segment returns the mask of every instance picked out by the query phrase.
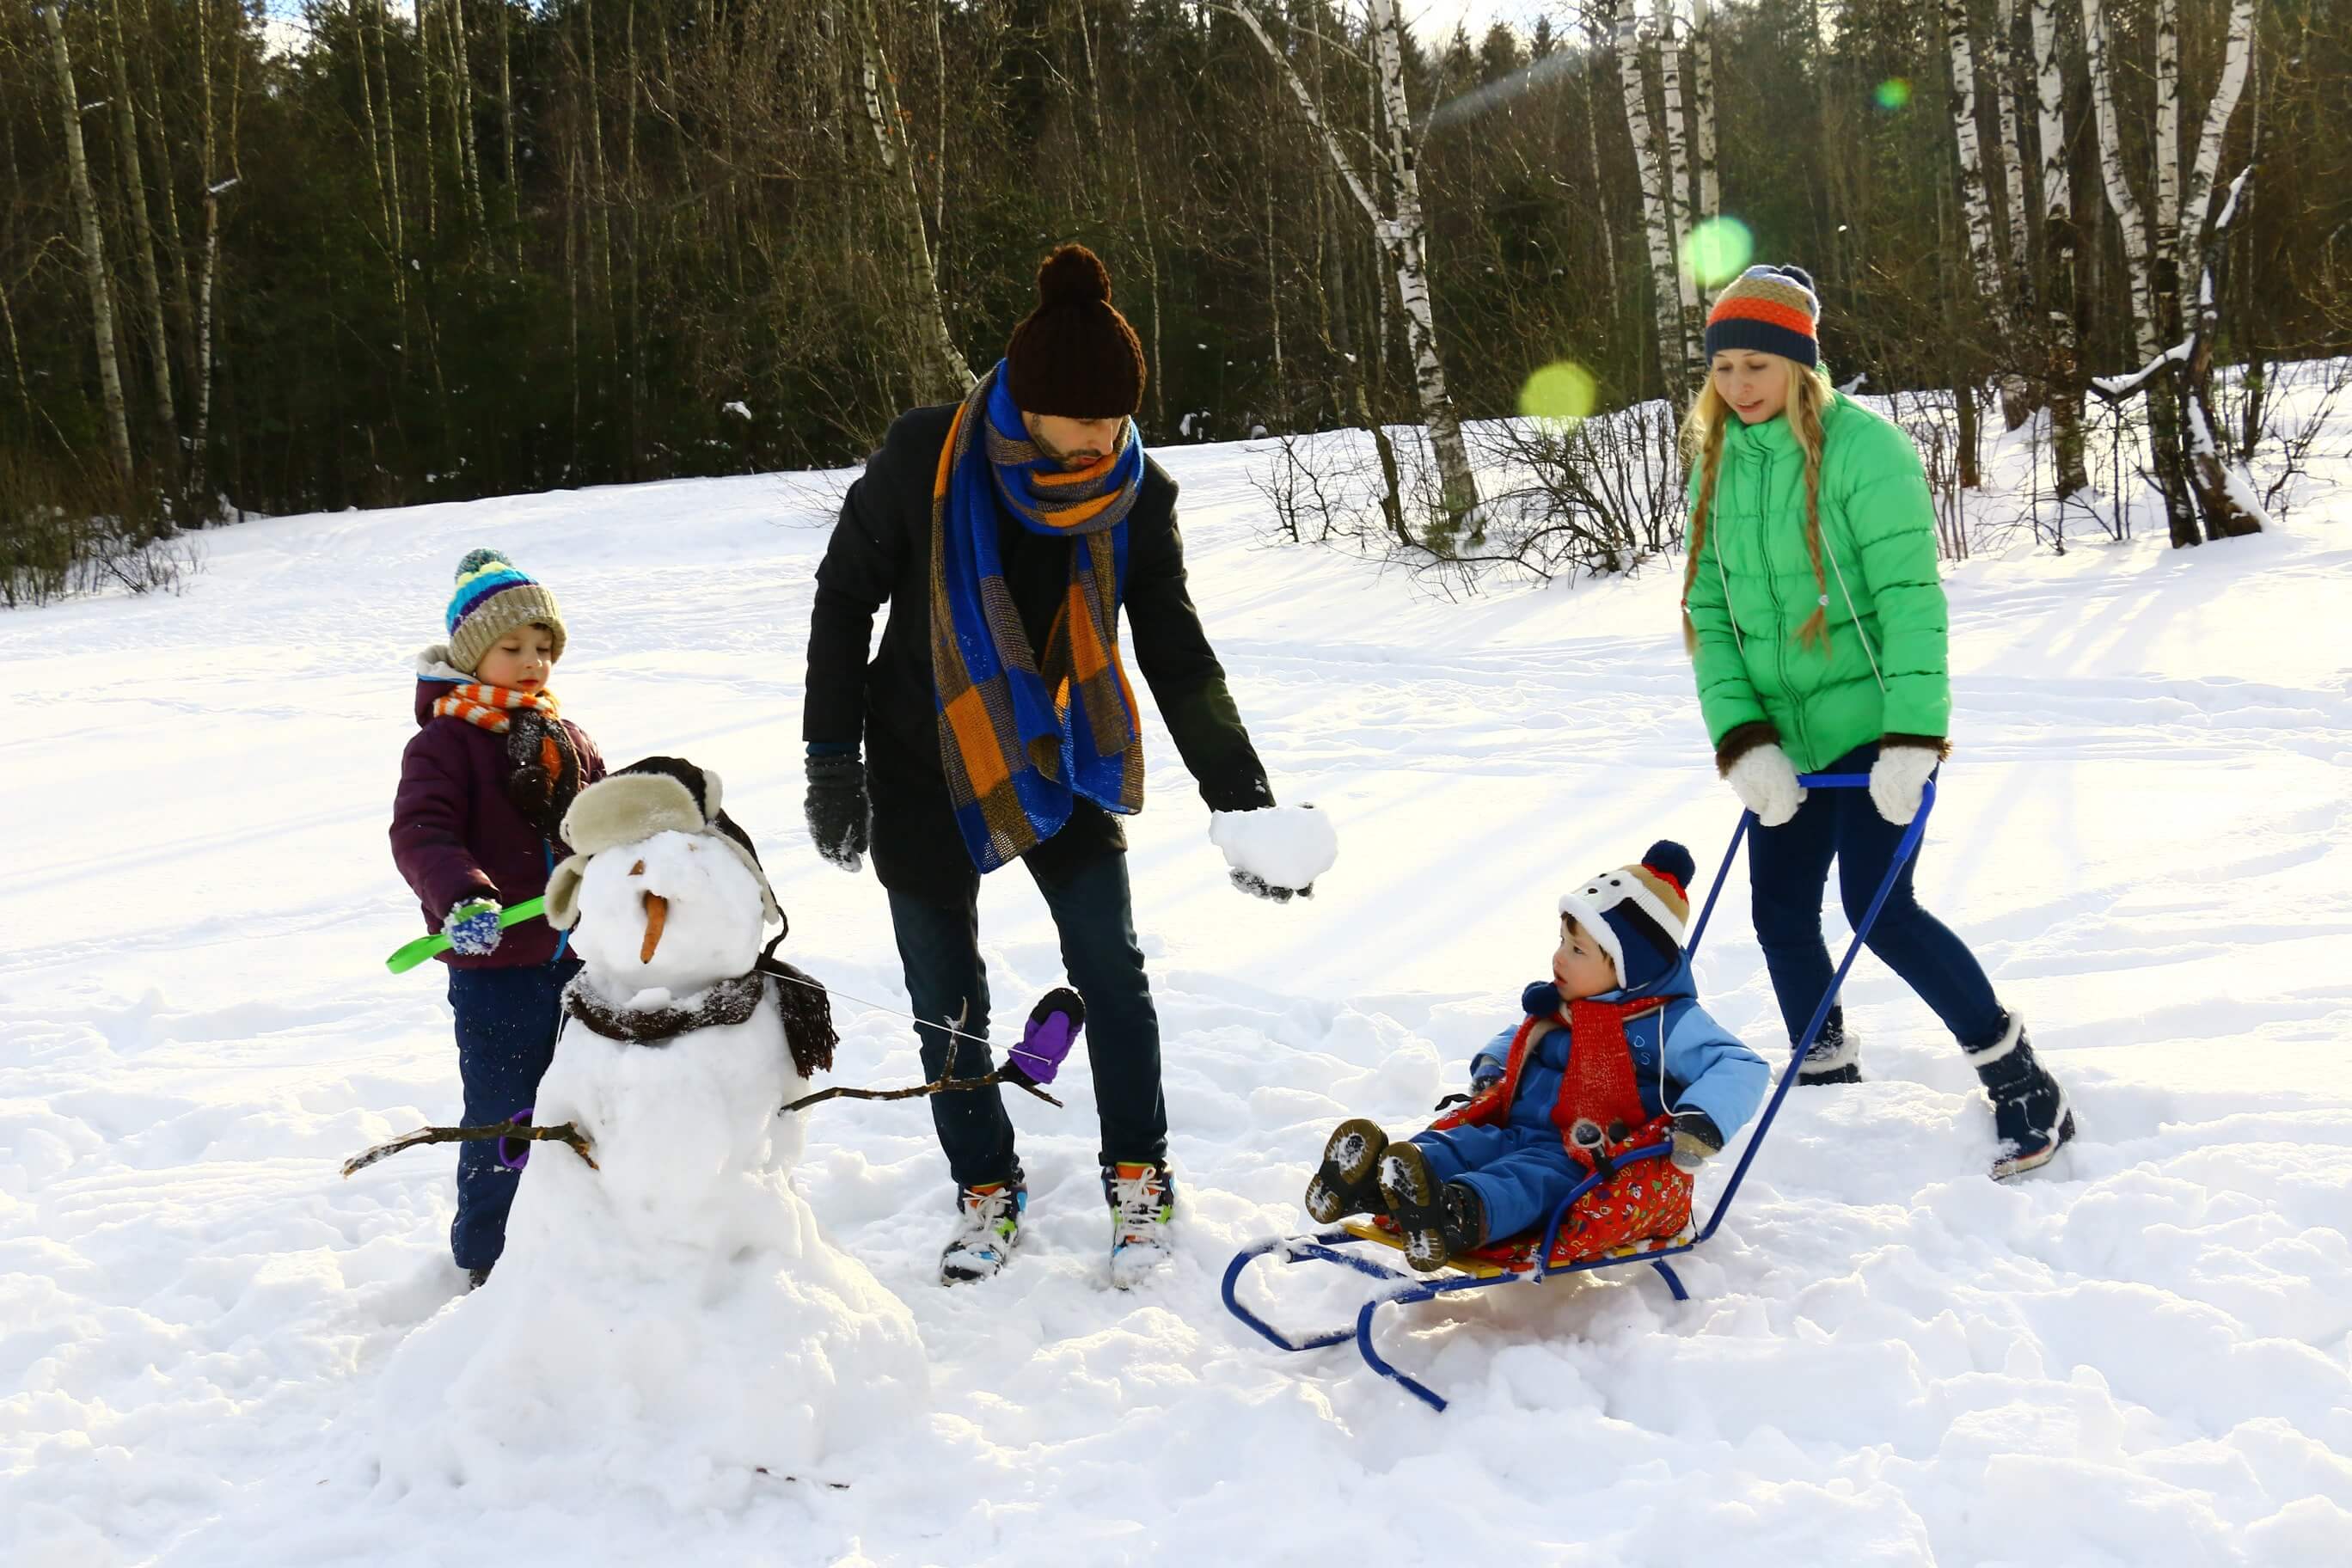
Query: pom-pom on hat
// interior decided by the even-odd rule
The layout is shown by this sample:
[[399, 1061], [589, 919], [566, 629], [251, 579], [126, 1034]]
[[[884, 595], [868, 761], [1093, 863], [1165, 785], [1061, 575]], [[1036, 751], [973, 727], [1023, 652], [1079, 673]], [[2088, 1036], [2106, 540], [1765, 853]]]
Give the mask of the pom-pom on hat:
[[1680, 961], [1689, 918], [1688, 887], [1696, 868], [1689, 850], [1675, 841], [1662, 840], [1653, 845], [1639, 863], [1605, 872], [1559, 900], [1559, 913], [1572, 918], [1601, 944], [1612, 961], [1623, 990], [1640, 991], [1665, 978]]
[[1822, 309], [1810, 275], [1797, 266], [1751, 266], [1722, 291], [1707, 317], [1704, 348], [1708, 359], [1723, 349], [1744, 349], [1778, 354], [1811, 368], [1820, 363], [1817, 326]]
[[454, 590], [446, 610], [449, 662], [470, 676], [491, 647], [509, 632], [533, 624], [545, 625], [551, 636], [551, 658], [562, 658], [566, 631], [552, 592], [514, 566], [500, 552], [479, 548], [467, 553], [457, 567]]
[[1140, 409], [1147, 367], [1139, 340], [1122, 314], [1111, 303], [1111, 281], [1100, 259], [1084, 245], [1071, 244], [1057, 247], [1040, 267], [1037, 279], [1039, 304], [1013, 331], [1005, 351], [1008, 387], [1015, 405], [1026, 413], [1089, 420], [1131, 416]]

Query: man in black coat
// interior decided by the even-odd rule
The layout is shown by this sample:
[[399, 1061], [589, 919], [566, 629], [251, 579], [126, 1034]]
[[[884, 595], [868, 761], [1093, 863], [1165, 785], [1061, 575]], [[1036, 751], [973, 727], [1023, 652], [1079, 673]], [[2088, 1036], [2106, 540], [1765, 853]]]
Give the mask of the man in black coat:
[[[803, 737], [809, 747], [807, 821], [821, 854], [854, 871], [869, 847], [888, 900], [928, 1077], [988, 1072], [989, 990], [975, 923], [980, 871], [1017, 855], [1048, 903], [1070, 977], [1085, 1000], [1102, 1138], [1098, 1159], [1113, 1220], [1112, 1278], [1125, 1285], [1166, 1258], [1172, 1203], [1158, 1024], [1137, 942], [1118, 815], [1140, 805], [1139, 730], [1117, 655], [1117, 611], [1123, 604], [1135, 660], [1212, 812], [1270, 809], [1274, 796], [1188, 594], [1172, 480], [1141, 453], [1132, 425], [1146, 374], [1139, 342], [1109, 300], [1108, 279], [1092, 253], [1072, 245], [1052, 255], [1039, 272], [1040, 305], [1013, 332], [1004, 361], [964, 404], [913, 410], [898, 419], [848, 494], [818, 574], [809, 644]], [[1012, 1127], [997, 1089], [930, 1096], [938, 1133], [956, 1184], [958, 1223], [941, 1256], [945, 1282], [992, 1277], [1017, 1242], [1027, 1195]], [[1028, 674], [1062, 714], [1060, 734], [991, 746], [986, 733], [1013, 727], [1000, 673], [985, 705], [964, 681], [974, 640], [983, 661]], [[1089, 603], [1091, 562], [1117, 543], [1124, 569], [1074, 656], [1072, 626]], [[968, 619], [948, 611], [958, 583], [934, 546], [981, 561]], [[1105, 708], [1113, 715], [1091, 783], [1070, 735]], [[1070, 485], [1097, 486], [1102, 499], [1056, 514]], [[1097, 696], [1082, 699], [1086, 647], [1097, 650]], [[873, 616], [886, 600], [893, 608], [869, 665]], [[942, 711], [942, 684], [965, 697], [963, 719]], [[1080, 511], [1095, 527], [1085, 535], [1051, 525]], [[1236, 873], [1245, 889], [1285, 899], [1289, 891]], [[1018, 791], [1001, 776], [1035, 760]], [[982, 477], [955, 494], [960, 464]], [[995, 784], [993, 815], [976, 804]], [[987, 616], [1008, 598], [1014, 616]], [[934, 614], [953, 622], [935, 638]]]

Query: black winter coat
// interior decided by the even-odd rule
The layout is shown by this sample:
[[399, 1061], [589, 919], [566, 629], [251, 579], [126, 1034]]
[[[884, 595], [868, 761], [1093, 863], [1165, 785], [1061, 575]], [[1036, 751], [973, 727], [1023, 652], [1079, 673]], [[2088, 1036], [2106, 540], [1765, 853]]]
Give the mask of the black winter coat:
[[[955, 405], [919, 408], [898, 418], [846, 497], [818, 574], [808, 649], [803, 740], [864, 746], [873, 808], [872, 853], [879, 879], [891, 889], [943, 901], [967, 895], [978, 876], [957, 827], [941, 763], [929, 626], [932, 488]], [[1148, 461], [1140, 493], [1128, 521], [1127, 645], [1210, 809], [1244, 811], [1273, 804], [1272, 792], [1191, 600], [1175, 514], [1176, 485], [1156, 463]], [[1034, 647], [1043, 647], [1066, 588], [1072, 541], [1036, 535], [1000, 514], [1000, 543], [1006, 582]], [[1125, 850], [1119, 818], [1081, 797], [1066, 826], [1026, 856], [1035, 874], [1055, 881], [1098, 857]], [[870, 664], [867, 660], [874, 615], [887, 600], [893, 607]]]

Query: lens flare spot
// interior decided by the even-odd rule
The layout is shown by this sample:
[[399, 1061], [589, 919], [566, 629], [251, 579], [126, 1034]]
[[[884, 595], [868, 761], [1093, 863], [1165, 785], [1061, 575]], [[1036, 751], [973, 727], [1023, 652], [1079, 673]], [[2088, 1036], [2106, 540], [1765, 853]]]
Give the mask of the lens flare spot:
[[1518, 402], [1523, 416], [1571, 423], [1590, 416], [1597, 407], [1597, 382], [1590, 372], [1571, 361], [1559, 361], [1537, 370], [1524, 384]]
[[1706, 220], [1696, 226], [1685, 243], [1682, 258], [1683, 270], [1704, 288], [1715, 289], [1735, 279], [1748, 267], [1756, 253], [1752, 231], [1738, 218], [1727, 216]]
[[1913, 86], [1908, 79], [1895, 77], [1881, 82], [1874, 90], [1874, 99], [1880, 108], [1889, 111], [1898, 111], [1909, 107], [1913, 95]]

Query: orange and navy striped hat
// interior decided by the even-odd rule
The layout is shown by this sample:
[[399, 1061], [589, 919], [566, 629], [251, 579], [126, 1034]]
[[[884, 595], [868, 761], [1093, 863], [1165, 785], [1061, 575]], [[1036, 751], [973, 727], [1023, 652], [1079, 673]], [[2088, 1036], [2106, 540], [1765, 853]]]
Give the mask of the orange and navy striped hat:
[[1744, 349], [1780, 354], [1809, 368], [1819, 364], [1816, 328], [1821, 308], [1810, 275], [1795, 266], [1753, 265], [1725, 289], [1708, 314], [1704, 349], [1709, 359], [1723, 349]]

